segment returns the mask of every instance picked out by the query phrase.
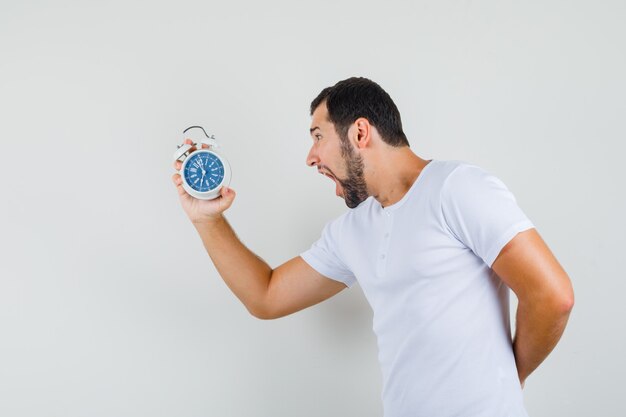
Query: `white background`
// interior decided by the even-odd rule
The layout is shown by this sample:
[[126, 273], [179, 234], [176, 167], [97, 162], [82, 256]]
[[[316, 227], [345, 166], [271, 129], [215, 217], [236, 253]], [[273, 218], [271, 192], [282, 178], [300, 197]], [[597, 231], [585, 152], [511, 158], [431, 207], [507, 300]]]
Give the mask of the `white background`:
[[309, 103], [322, 88], [353, 75], [367, 76], [381, 84], [397, 102], [413, 150], [424, 159], [462, 159], [489, 169], [506, 183], [573, 279], [577, 302], [564, 337], [552, 355], [526, 383], [525, 399], [530, 416], [625, 416], [623, 399], [626, 343], [623, 330], [625, 277], [618, 265], [624, 254], [625, 176], [623, 172], [626, 104], [626, 4], [622, 1], [329, 1], [214, 2], [208, 1], [33, 2], [0, 0], [0, 138], [2, 145], [0, 216], [0, 416], [381, 416], [380, 376], [369, 308], [357, 286], [320, 305], [281, 320], [264, 322], [253, 318], [223, 284], [180, 206], [172, 183], [171, 156], [184, 128], [199, 123], [221, 140], [233, 168], [232, 186], [239, 194], [227, 216], [243, 241], [274, 267], [305, 250], [318, 237], [324, 224], [347, 209], [334, 194], [334, 184], [304, 164], [309, 145]]

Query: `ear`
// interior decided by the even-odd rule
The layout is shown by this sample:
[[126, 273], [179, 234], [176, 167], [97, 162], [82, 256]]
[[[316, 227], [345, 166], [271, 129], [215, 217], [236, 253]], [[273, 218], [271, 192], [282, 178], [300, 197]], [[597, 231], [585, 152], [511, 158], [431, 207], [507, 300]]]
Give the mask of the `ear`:
[[362, 117], [355, 120], [351, 128], [352, 132], [351, 138], [352, 138], [354, 143], [357, 148], [362, 149], [366, 147], [371, 139], [372, 127], [368, 120]]

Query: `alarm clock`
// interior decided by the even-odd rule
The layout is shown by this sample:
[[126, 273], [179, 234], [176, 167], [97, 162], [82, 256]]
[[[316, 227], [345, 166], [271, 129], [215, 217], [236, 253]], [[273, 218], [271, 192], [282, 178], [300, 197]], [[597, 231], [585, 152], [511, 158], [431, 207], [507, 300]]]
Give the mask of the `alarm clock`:
[[[203, 200], [209, 200], [217, 198], [220, 194], [221, 187], [230, 185], [231, 173], [230, 165], [224, 156], [218, 151], [219, 145], [213, 135], [209, 136], [201, 126], [191, 126], [183, 131], [184, 139], [191, 139], [194, 143], [179, 145], [174, 154], [174, 159], [182, 162], [180, 173], [183, 187], [188, 194], [195, 198]], [[209, 148], [201, 148], [204, 143]]]

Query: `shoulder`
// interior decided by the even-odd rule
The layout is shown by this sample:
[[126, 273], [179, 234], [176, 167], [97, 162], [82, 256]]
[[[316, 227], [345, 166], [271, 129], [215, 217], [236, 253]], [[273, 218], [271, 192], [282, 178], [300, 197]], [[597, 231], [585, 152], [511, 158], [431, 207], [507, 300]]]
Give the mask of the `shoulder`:
[[458, 160], [451, 160], [449, 161], [443, 161], [441, 170], [443, 175], [445, 175], [446, 179], [462, 177], [467, 175], [472, 176], [479, 176], [488, 172], [485, 169], [475, 164], [466, 161]]
[[424, 179], [425, 184], [427, 188], [433, 191], [448, 194], [452, 192], [458, 191], [459, 188], [464, 189], [468, 184], [475, 183], [486, 176], [490, 175], [486, 170], [474, 164], [460, 160], [433, 160], [429, 163], [427, 173]]
[[465, 172], [475, 170], [483, 170], [478, 166], [468, 162], [460, 160], [443, 160], [433, 159], [427, 166], [425, 169], [427, 173], [427, 177], [431, 180], [447, 180], [447, 178], [453, 175], [457, 175], [458, 172]]
[[459, 193], [470, 193], [481, 187], [490, 186], [505, 187], [500, 179], [487, 170], [477, 165], [464, 161], [445, 161], [444, 167], [442, 167], [442, 194], [449, 195]]
[[442, 181], [439, 196], [439, 200], [444, 211], [451, 206], [457, 206], [460, 211], [467, 211], [468, 206], [476, 207], [477, 210], [482, 210], [485, 204], [489, 204], [501, 207], [510, 203], [508, 202], [516, 203], [515, 197], [503, 181], [489, 171], [477, 165], [462, 161], [449, 161], [445, 170], [445, 175], [442, 175]]

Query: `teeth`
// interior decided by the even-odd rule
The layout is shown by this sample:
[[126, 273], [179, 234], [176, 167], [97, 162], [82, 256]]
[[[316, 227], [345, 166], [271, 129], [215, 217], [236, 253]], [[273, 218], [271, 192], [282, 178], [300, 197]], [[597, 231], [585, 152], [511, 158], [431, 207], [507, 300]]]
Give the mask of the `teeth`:
[[322, 172], [321, 171], [319, 172], [322, 176], [323, 175], [333, 180], [334, 181], [335, 181], [335, 177], [328, 173]]

